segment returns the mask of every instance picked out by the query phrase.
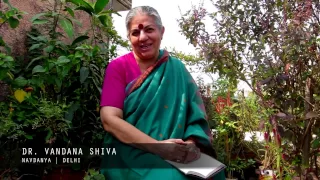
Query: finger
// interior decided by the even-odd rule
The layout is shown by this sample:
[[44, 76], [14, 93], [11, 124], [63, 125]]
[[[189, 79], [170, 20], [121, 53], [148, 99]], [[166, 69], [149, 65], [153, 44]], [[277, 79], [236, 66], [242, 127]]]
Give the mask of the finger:
[[186, 142], [181, 139], [175, 139], [172, 141], [178, 144], [188, 144]]
[[181, 153], [183, 152], [178, 153], [176, 152], [173, 154], [171, 154], [171, 158], [172, 160], [177, 162], [180, 163], [184, 163], [185, 159], [185, 154], [187, 153]]
[[196, 159], [199, 159], [201, 156], [201, 152], [199, 148], [197, 148], [197, 151], [196, 156], [197, 154]]
[[188, 152], [187, 153], [187, 154], [184, 160], [184, 163], [189, 163], [193, 158], [192, 157], [192, 153]]
[[175, 146], [175, 151], [184, 153], [188, 151], [190, 149], [185, 146], [187, 145], [181, 144], [175, 144], [174, 148]]
[[200, 149], [198, 148], [192, 148], [194, 149], [190, 149], [188, 152], [188, 154], [185, 160], [186, 163], [188, 163], [196, 160], [200, 158]]

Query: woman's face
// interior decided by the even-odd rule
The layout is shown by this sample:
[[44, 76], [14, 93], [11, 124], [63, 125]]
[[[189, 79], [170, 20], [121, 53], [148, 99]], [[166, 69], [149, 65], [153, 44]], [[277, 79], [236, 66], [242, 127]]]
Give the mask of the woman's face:
[[132, 20], [129, 29], [129, 39], [131, 43], [133, 51], [138, 58], [142, 60], [153, 60], [158, 57], [161, 40], [164, 32], [164, 27], [160, 30], [158, 26], [156, 24], [153, 17], [143, 14], [137, 14]]

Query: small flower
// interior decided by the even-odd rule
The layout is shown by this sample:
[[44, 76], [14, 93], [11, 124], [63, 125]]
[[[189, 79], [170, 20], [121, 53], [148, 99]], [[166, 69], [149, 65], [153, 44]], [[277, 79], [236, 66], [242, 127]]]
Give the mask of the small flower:
[[264, 138], [267, 143], [269, 140], [269, 133], [267, 132], [264, 133]]
[[276, 134], [276, 141], [277, 145], [279, 145], [280, 147], [281, 143], [281, 138], [279, 134]]
[[282, 158], [284, 161], [288, 161], [289, 157], [287, 154], [282, 154]]

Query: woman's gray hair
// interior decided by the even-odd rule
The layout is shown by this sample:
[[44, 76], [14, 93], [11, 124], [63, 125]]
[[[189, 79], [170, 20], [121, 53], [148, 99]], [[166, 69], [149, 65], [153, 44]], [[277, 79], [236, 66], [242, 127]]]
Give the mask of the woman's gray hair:
[[130, 25], [132, 20], [136, 15], [140, 13], [141, 14], [145, 14], [154, 18], [155, 22], [159, 29], [161, 29], [163, 27], [161, 18], [157, 10], [152, 7], [148, 6], [139, 6], [131, 9], [128, 13], [125, 20], [126, 24], [127, 32], [129, 32]]

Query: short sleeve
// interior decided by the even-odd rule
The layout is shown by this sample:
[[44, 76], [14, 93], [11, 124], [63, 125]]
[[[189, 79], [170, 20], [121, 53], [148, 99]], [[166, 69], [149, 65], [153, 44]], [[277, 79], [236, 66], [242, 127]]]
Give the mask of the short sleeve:
[[123, 110], [123, 106], [125, 98], [125, 89], [126, 85], [124, 68], [120, 62], [115, 60], [110, 62], [106, 69], [103, 85], [102, 90], [101, 97], [100, 106], [110, 106], [115, 107]]

